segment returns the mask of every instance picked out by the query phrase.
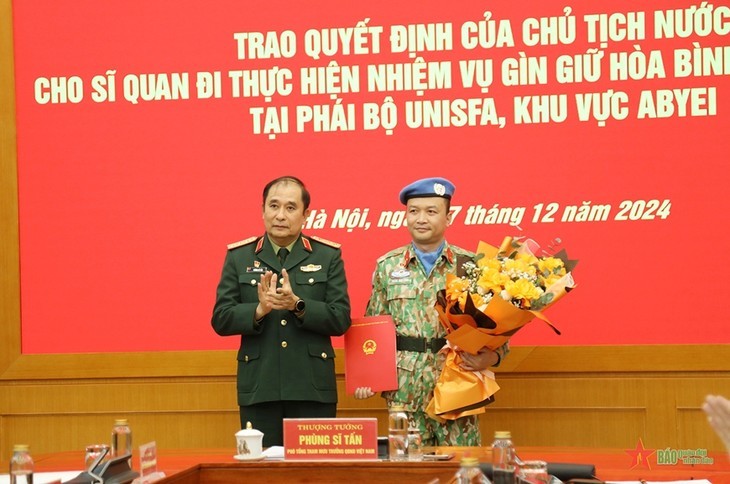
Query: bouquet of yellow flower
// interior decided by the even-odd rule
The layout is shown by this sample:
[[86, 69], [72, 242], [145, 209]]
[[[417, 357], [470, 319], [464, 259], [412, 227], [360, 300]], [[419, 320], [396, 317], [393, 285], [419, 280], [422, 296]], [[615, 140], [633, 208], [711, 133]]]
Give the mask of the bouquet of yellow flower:
[[536, 317], [546, 322], [556, 333], [561, 334], [541, 312], [551, 306], [576, 286], [571, 273], [577, 262], [569, 260], [564, 250], [554, 255], [537, 256], [539, 246], [531, 240], [522, 240], [506, 237], [499, 248], [480, 241], [475, 260], [463, 264], [457, 275], [447, 275], [446, 289], [439, 292], [436, 307], [440, 321], [448, 332], [447, 339], [450, 344], [446, 351], [446, 361], [427, 411], [435, 419], [452, 419], [484, 412], [484, 406], [491, 402], [494, 394], [499, 388], [494, 379], [494, 374], [487, 370], [476, 372], [461, 369], [459, 353], [452, 350], [451, 345], [475, 355], [484, 346], [494, 350], [501, 346], [522, 327]]

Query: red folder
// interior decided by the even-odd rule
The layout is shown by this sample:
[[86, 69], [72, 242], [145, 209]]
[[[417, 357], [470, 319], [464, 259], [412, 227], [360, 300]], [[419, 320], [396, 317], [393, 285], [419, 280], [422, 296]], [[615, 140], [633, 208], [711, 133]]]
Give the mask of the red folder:
[[396, 347], [395, 326], [390, 315], [375, 316], [353, 319], [351, 326], [344, 336], [346, 393], [353, 394], [357, 387], [370, 387], [374, 392], [397, 389], [398, 385], [396, 367]]

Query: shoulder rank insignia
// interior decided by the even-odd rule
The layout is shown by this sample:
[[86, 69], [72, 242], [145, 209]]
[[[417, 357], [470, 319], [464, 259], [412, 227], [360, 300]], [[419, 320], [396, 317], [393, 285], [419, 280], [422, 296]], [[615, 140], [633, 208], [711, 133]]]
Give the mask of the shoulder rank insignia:
[[341, 244], [327, 240], [317, 236], [308, 236], [311, 238], [325, 245], [327, 245], [336, 248], [340, 248]]
[[226, 245], [229, 250], [237, 248], [248, 244], [251, 243], [257, 239], [255, 236], [236, 242]]
[[390, 251], [384, 254], [377, 259], [378, 264], [379, 263], [383, 261], [392, 257], [401, 257], [403, 254], [405, 250], [406, 253], [408, 249], [406, 245], [406, 247], [402, 247], [390, 250]]

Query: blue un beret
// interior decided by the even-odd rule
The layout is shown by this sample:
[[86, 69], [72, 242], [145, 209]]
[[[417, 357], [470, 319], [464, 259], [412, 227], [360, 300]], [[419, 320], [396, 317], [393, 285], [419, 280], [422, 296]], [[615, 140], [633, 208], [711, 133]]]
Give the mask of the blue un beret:
[[412, 198], [433, 197], [442, 197], [450, 200], [454, 194], [455, 186], [448, 180], [443, 178], [435, 177], [421, 179], [414, 182], [402, 189], [399, 196], [401, 203], [406, 204], [408, 200]]

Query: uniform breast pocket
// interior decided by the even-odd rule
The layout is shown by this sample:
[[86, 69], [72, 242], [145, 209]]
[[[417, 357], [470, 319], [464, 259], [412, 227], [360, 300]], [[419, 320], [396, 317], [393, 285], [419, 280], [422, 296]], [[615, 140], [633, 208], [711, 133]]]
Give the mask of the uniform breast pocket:
[[296, 287], [294, 291], [298, 296], [321, 300], [323, 300], [326, 295], [327, 281], [327, 274], [323, 271], [318, 271], [314, 272], [297, 272], [294, 278]]
[[241, 291], [242, 301], [247, 301], [253, 298], [258, 298], [258, 291], [257, 286], [260, 280], [260, 274], [254, 273], [247, 273], [243, 274], [239, 274], [238, 278], [239, 286]]
[[399, 284], [392, 284], [387, 287], [386, 291], [387, 303], [390, 313], [400, 315], [410, 314], [414, 309], [417, 290], [409, 285]]
[[388, 301], [398, 300], [402, 300], [415, 299], [417, 294], [416, 288], [409, 285], [399, 284], [392, 284], [387, 287], [386, 293]]

